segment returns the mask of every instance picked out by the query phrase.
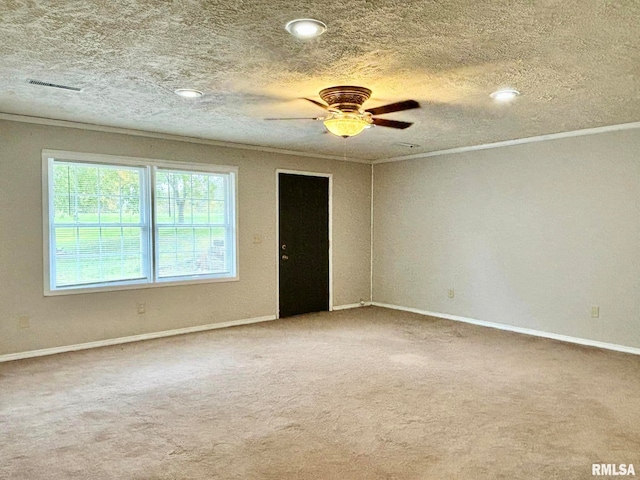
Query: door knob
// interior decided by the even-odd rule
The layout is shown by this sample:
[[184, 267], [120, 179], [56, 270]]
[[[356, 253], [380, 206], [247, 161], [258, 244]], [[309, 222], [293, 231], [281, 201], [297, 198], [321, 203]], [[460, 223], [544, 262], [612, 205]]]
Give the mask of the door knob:
[[282, 260], [287, 260], [289, 259], [288, 255], [282, 255]]

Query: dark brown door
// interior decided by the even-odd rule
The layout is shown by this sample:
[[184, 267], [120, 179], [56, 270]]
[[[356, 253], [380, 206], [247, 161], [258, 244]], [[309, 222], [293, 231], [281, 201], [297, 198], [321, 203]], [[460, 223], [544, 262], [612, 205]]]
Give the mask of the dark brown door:
[[284, 317], [313, 312], [329, 310], [329, 178], [322, 177], [280, 173], [278, 176], [279, 188], [279, 316]]

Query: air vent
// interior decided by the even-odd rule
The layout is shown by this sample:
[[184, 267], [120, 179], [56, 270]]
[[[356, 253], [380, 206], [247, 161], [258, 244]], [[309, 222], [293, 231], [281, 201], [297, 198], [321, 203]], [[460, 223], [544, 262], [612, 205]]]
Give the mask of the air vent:
[[60, 89], [77, 92], [81, 92], [82, 88], [56, 84], [31, 79], [27, 81], [29, 84], [47, 87], [55, 88]]
[[421, 146], [417, 144], [415, 144], [403, 142], [397, 142], [399, 143], [395, 143], [395, 145], [407, 148], [417, 148]]

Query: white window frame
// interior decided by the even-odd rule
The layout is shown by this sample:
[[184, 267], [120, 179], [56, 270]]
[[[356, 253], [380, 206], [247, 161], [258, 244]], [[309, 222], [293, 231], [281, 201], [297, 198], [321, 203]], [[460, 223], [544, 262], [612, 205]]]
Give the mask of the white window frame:
[[[51, 296], [125, 290], [206, 283], [239, 281], [239, 264], [238, 201], [237, 195], [238, 167], [197, 163], [177, 162], [155, 159], [98, 154], [52, 150], [44, 149], [42, 153], [43, 261], [44, 295]], [[147, 169], [145, 192], [149, 220], [148, 239], [149, 250], [147, 253], [150, 272], [148, 280], [139, 280], [116, 282], [105, 285], [86, 287], [88, 286], [55, 287], [52, 276], [52, 238], [50, 225], [53, 221], [50, 194], [53, 188], [53, 178], [49, 176], [50, 166], [54, 160], [76, 162], [141, 167]], [[155, 238], [157, 227], [155, 223], [155, 167], [195, 172], [229, 174], [228, 207], [232, 213], [229, 217], [232, 240], [229, 244], [233, 250], [231, 254], [231, 272], [225, 276], [193, 275], [185, 278], [173, 277], [166, 279], [160, 279], [157, 274]]]

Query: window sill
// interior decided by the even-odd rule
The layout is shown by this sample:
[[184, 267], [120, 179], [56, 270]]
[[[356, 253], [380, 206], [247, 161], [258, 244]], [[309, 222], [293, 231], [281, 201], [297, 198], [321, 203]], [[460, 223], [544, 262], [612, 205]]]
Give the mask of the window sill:
[[45, 297], [70, 295], [77, 294], [87, 294], [107, 292], [133, 290], [163, 287], [167, 287], [186, 286], [200, 284], [234, 282], [239, 281], [239, 275], [232, 277], [206, 278], [197, 278], [186, 280], [177, 280], [159, 281], [152, 283], [139, 283], [133, 284], [111, 285], [99, 287], [89, 287], [65, 288], [54, 290], [45, 289], [44, 294]]

